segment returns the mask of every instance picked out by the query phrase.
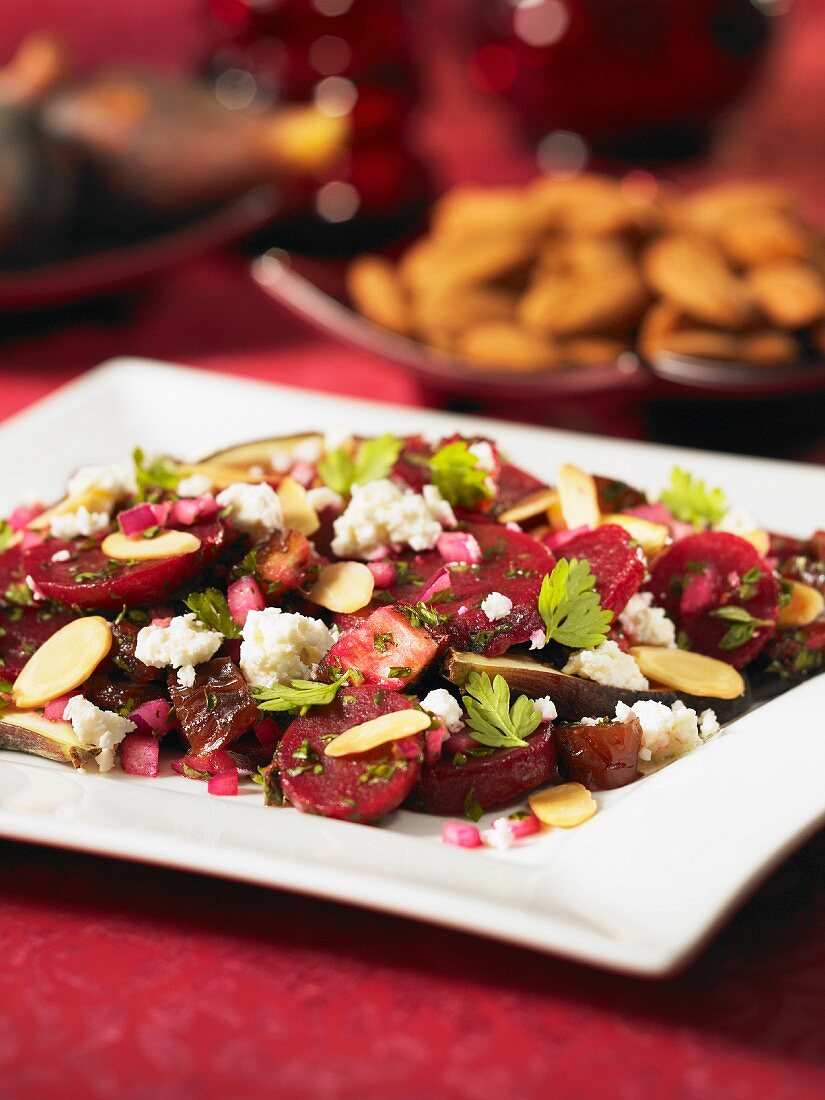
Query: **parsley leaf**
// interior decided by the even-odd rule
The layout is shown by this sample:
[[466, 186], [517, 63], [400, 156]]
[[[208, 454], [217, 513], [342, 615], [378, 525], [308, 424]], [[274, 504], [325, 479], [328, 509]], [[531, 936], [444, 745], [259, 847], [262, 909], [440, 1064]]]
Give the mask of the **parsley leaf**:
[[250, 691], [260, 710], [264, 712], [296, 712], [305, 713], [310, 706], [329, 704], [333, 702], [340, 688], [353, 674], [353, 670], [347, 670], [342, 676], [331, 683], [323, 683], [292, 678], [288, 684], [277, 684], [270, 688], [252, 686]]
[[0, 520], [0, 552], [5, 551], [10, 545], [16, 533], [11, 527], [7, 520]]
[[470, 820], [474, 822], [478, 822], [482, 816], [484, 811], [475, 794], [474, 788], [471, 788], [466, 797], [463, 808], [465, 816]]
[[135, 470], [135, 475], [138, 487], [138, 500], [145, 500], [150, 490], [175, 491], [181, 478], [177, 465], [170, 460], [161, 456], [155, 457], [149, 462], [141, 448], [136, 447], [132, 454]]
[[585, 559], [562, 559], [557, 562], [552, 572], [544, 577], [539, 595], [538, 609], [546, 628], [545, 643], [554, 640], [565, 647], [578, 649], [591, 648], [604, 641], [613, 615], [612, 611], [602, 609], [598, 594], [595, 590], [595, 580]]
[[489, 472], [478, 465], [478, 459], [469, 449], [469, 444], [461, 439], [444, 445], [429, 459], [433, 482], [447, 501], [452, 505], [473, 508], [482, 500], [490, 497], [492, 493], [487, 481]]
[[389, 432], [379, 436], [359, 443], [353, 458], [343, 447], [329, 452], [320, 459], [317, 465], [318, 474], [330, 488], [342, 495], [350, 493], [353, 485], [366, 483], [387, 477], [395, 464], [401, 451], [401, 441]]
[[703, 480], [696, 478], [689, 472], [675, 466], [671, 472], [670, 481], [667, 487], [661, 494], [660, 501], [669, 509], [676, 519], [692, 523], [698, 527], [712, 527], [722, 520], [728, 509], [724, 492], [719, 488], [708, 488]]
[[196, 616], [200, 622], [211, 630], [219, 632], [228, 638], [239, 638], [241, 633], [231, 614], [226, 597], [221, 591], [215, 588], [209, 587], [203, 592], [189, 594], [184, 601], [186, 605]]
[[732, 624], [719, 643], [720, 649], [727, 650], [739, 648], [752, 638], [757, 628], [774, 625], [772, 621], [757, 618], [751, 615], [745, 608], [732, 605], [727, 605], [716, 609], [710, 612], [711, 616], [721, 619]]
[[492, 748], [507, 748], [522, 747], [526, 745], [525, 738], [535, 731], [542, 719], [532, 700], [524, 695], [519, 696], [511, 707], [509, 686], [502, 676], [496, 675], [492, 683], [488, 674], [473, 672], [469, 675], [465, 688], [464, 705], [467, 715], [467, 730], [475, 741]]

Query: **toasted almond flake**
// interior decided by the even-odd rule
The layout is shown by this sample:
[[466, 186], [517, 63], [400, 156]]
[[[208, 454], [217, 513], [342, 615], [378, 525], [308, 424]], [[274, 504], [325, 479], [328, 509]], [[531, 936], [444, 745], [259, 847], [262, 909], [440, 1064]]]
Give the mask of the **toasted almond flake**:
[[338, 757], [360, 754], [374, 749], [382, 745], [411, 736], [422, 731], [430, 726], [431, 716], [418, 709], [411, 709], [388, 713], [344, 731], [325, 747], [325, 756]]
[[583, 526], [595, 527], [599, 524], [601, 516], [595, 479], [590, 475], [572, 464], [563, 464], [559, 469], [557, 479], [557, 488], [561, 511], [566, 528], [571, 530]]
[[308, 594], [311, 601], [334, 612], [353, 613], [366, 606], [372, 598], [375, 582], [373, 574], [366, 564], [355, 562], [341, 562], [324, 567]]
[[779, 626], [784, 628], [804, 626], [809, 624], [818, 618], [825, 609], [825, 600], [820, 592], [811, 586], [797, 581], [792, 580], [788, 582], [791, 587], [791, 598], [789, 603], [779, 611], [777, 622]]
[[630, 647], [629, 652], [636, 660], [643, 673], [650, 681], [668, 688], [698, 696], [706, 696], [723, 699], [735, 699], [745, 692], [744, 680], [737, 670], [727, 663], [701, 654], [674, 648], [647, 646]]
[[543, 824], [565, 828], [572, 828], [586, 821], [596, 813], [598, 806], [590, 791], [580, 783], [571, 782], [543, 790], [530, 795], [528, 800], [531, 810]]
[[98, 511], [109, 512], [111, 504], [111, 498], [90, 488], [72, 496], [68, 496], [32, 519], [27, 528], [36, 531], [49, 529], [53, 517], [77, 511], [84, 506], [89, 512]]
[[317, 512], [308, 501], [306, 489], [294, 479], [287, 476], [280, 483], [277, 492], [283, 511], [285, 527], [307, 536], [314, 534], [320, 526], [320, 522]]
[[741, 536], [755, 548], [760, 555], [764, 557], [769, 553], [770, 547], [770, 537], [767, 531], [758, 529], [747, 533]]
[[511, 522], [520, 522], [540, 515], [548, 510], [558, 499], [557, 490], [550, 488], [538, 490], [529, 494], [518, 501], [512, 506], [498, 516], [498, 522], [504, 524]]
[[170, 530], [161, 533], [150, 539], [128, 537], [118, 532], [111, 534], [104, 539], [101, 545], [102, 552], [111, 559], [125, 561], [135, 560], [139, 561], [158, 560], [187, 555], [197, 551], [201, 544], [199, 539], [189, 532]]
[[612, 524], [621, 527], [640, 545], [647, 556], [652, 556], [660, 552], [668, 539], [669, 533], [667, 526], [644, 519], [640, 517], [622, 514], [606, 514], [601, 517], [600, 525]]
[[22, 709], [36, 708], [67, 693], [85, 682], [108, 653], [113, 640], [110, 623], [99, 615], [75, 619], [59, 630], [38, 648], [21, 671], [13, 686], [12, 694], [15, 705]]

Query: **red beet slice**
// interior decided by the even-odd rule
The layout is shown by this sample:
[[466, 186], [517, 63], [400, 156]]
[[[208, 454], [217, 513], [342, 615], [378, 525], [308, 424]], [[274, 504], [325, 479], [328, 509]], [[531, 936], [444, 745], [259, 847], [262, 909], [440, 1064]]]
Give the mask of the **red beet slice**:
[[[100, 540], [75, 540], [68, 542], [50, 539], [40, 546], [24, 551], [23, 568], [47, 598], [73, 606], [103, 610], [119, 610], [124, 604], [128, 607], [162, 600], [192, 579], [217, 556], [224, 543], [224, 529], [220, 521], [192, 526], [189, 530], [201, 540], [201, 547], [193, 554], [156, 561], [146, 561], [133, 564], [112, 561], [100, 549]], [[53, 554], [65, 549], [70, 551], [70, 560], [63, 562], [53, 562]]]
[[0, 625], [4, 633], [0, 636], [0, 658], [2, 662], [0, 669], [0, 678], [11, 680], [15, 679], [34, 652], [51, 636], [76, 617], [73, 613], [61, 610], [48, 610], [41, 607], [0, 608]]
[[644, 582], [646, 568], [630, 536], [620, 527], [610, 524], [588, 531], [576, 536], [559, 548], [558, 555], [567, 559], [584, 559], [588, 561], [595, 580], [602, 607], [613, 611], [615, 619]]
[[[755, 627], [751, 635], [732, 647], [728, 640], [735, 621], [713, 614], [721, 609], [740, 609], [756, 619], [774, 623], [778, 614], [779, 587], [769, 567], [752, 545], [740, 537], [724, 532], [706, 531], [685, 537], [674, 544], [656, 563], [649, 586], [656, 602], [663, 605], [696, 651], [728, 662], [738, 668], [743, 667], [765, 647], [773, 635], [773, 625]], [[753, 581], [743, 580], [752, 571], [755, 577]]]
[[294, 720], [287, 729], [279, 745], [277, 759], [284, 796], [294, 806], [302, 811], [352, 821], [368, 822], [377, 820], [398, 807], [409, 794], [420, 772], [421, 736], [409, 737], [358, 756], [333, 758], [324, 756], [325, 746], [332, 737], [353, 726], [391, 712], [410, 709], [413, 703], [399, 694], [363, 684], [356, 688], [342, 690], [335, 702]]
[[634, 716], [625, 722], [613, 722], [596, 725], [573, 724], [554, 728], [554, 736], [559, 758], [559, 769], [565, 779], [581, 783], [591, 790], [612, 789], [623, 786], [635, 780], [637, 776], [638, 756], [642, 738], [642, 731], [638, 719]]
[[420, 493], [424, 485], [431, 482], [431, 472], [427, 461], [434, 451], [433, 445], [420, 436], [415, 436], [404, 439], [402, 449], [391, 473], [392, 479], [402, 484], [416, 492]]
[[169, 675], [169, 692], [183, 734], [187, 739], [194, 754], [199, 755], [212, 753], [223, 749], [237, 740], [259, 720], [260, 713], [239, 670], [231, 659], [220, 657], [197, 666], [194, 684], [188, 688], [179, 687], [176, 672]]
[[277, 599], [284, 594], [301, 586], [308, 577], [313, 557], [313, 548], [306, 536], [296, 531], [274, 532], [262, 543], [255, 547], [257, 569], [256, 574], [267, 594]]
[[[553, 777], [556, 767], [556, 752], [551, 729], [543, 724], [528, 740], [527, 747], [492, 751], [489, 755], [473, 757], [455, 753], [449, 740], [441, 757], [433, 764], [424, 766], [419, 783], [411, 799], [411, 805], [431, 813], [447, 815], [462, 814], [470, 795], [486, 810], [520, 799]], [[474, 742], [475, 749], [483, 751], [482, 747]]]
[[798, 681], [819, 673], [825, 668], [825, 620], [818, 620], [803, 627], [779, 631], [770, 642], [766, 651], [766, 656], [773, 665], [784, 671], [785, 678], [791, 681]]
[[8, 549], [0, 555], [0, 605], [12, 604], [16, 602], [8, 598], [7, 593], [10, 587], [25, 582], [25, 572], [23, 568], [23, 553], [19, 545]]
[[379, 608], [363, 621], [351, 626], [332, 647], [324, 658], [323, 667], [336, 675], [347, 669], [355, 668], [371, 683], [399, 690], [415, 680], [435, 657], [440, 645], [425, 628], [413, 626], [409, 619], [393, 608]]
[[510, 509], [525, 497], [541, 489], [550, 488], [546, 483], [515, 465], [508, 463], [502, 463], [497, 476], [497, 492], [491, 507], [491, 515], [497, 516]]

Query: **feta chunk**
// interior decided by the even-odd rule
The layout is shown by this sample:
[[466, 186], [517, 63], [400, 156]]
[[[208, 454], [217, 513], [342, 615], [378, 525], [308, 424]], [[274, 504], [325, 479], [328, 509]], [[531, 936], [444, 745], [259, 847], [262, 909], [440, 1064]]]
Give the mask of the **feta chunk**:
[[500, 849], [509, 849], [515, 842], [515, 838], [511, 829], [510, 829], [506, 819], [498, 819], [493, 824], [491, 828], [481, 831], [481, 836], [484, 844], [487, 846]]
[[69, 540], [82, 536], [87, 537], [108, 529], [111, 521], [109, 512], [90, 511], [86, 506], [81, 506], [75, 510], [52, 516], [50, 524], [50, 532], [53, 537], [64, 540]]
[[184, 498], [195, 498], [212, 492], [213, 484], [210, 478], [203, 474], [199, 473], [194, 473], [187, 477], [182, 478], [178, 483], [176, 490], [178, 496]]
[[294, 463], [294, 459], [291, 453], [284, 451], [274, 451], [270, 458], [270, 464], [273, 470], [279, 474], [284, 474], [290, 470]]
[[195, 666], [211, 659], [223, 643], [223, 635], [207, 628], [197, 620], [193, 612], [184, 615], [173, 617], [167, 626], [151, 624], [142, 628], [137, 635], [135, 651], [136, 657], [149, 666], [159, 668], [170, 666], [178, 670], [178, 682], [181, 687], [191, 687], [195, 678]]
[[381, 479], [362, 485], [354, 485], [350, 502], [343, 514], [335, 520], [332, 550], [337, 557], [369, 560], [390, 546], [408, 546], [417, 551], [429, 550], [434, 546], [443, 530], [443, 522], [449, 523], [453, 511], [435, 486], [426, 486], [424, 496], [400, 487], [388, 479]]
[[546, 644], [546, 631], [540, 628], [531, 633], [530, 638], [530, 650], [542, 649]]
[[[708, 737], [720, 729], [713, 711], [704, 711], [697, 720], [697, 712], [678, 700], [671, 706], [652, 700], [640, 700], [629, 707], [620, 701], [616, 706], [616, 718], [620, 721], [626, 721], [632, 714], [638, 718], [642, 731], [642, 749], [640, 759], [658, 764], [685, 754], [698, 746], [703, 737]], [[709, 731], [703, 735], [702, 729]]]
[[295, 461], [313, 465], [318, 462], [322, 456], [324, 449], [324, 445], [322, 440], [318, 438], [309, 438], [299, 441], [292, 449], [292, 454]]
[[548, 695], [534, 700], [534, 706], [540, 715], [543, 722], [550, 722], [554, 720], [558, 717], [557, 709], [554, 703]]
[[233, 483], [219, 493], [216, 499], [221, 508], [229, 508], [232, 525], [238, 530], [248, 533], [254, 537], [260, 537], [274, 531], [283, 529], [284, 523], [283, 509], [276, 493], [269, 484]]
[[93, 498], [97, 509], [111, 512], [118, 501], [137, 493], [137, 486], [134, 469], [131, 463], [102, 466], [88, 466], [79, 468], [67, 482], [67, 496], [72, 497], [87, 495]]
[[127, 734], [138, 728], [132, 721], [113, 712], [101, 709], [80, 695], [71, 698], [67, 703], [63, 713], [63, 719], [69, 722], [82, 745], [100, 749], [96, 759], [100, 772], [109, 771], [114, 763], [114, 753], [116, 748]]
[[472, 443], [468, 448], [468, 452], [476, 458], [476, 464], [477, 468], [490, 472], [494, 471], [496, 467], [496, 460], [494, 451], [490, 443], [483, 441]]
[[450, 504], [442, 495], [439, 489], [434, 484], [425, 484], [422, 489], [422, 496], [432, 516], [444, 527], [452, 528], [456, 526], [457, 522], [454, 512]]
[[256, 686], [269, 687], [295, 679], [311, 679], [315, 667], [336, 640], [336, 634], [321, 621], [298, 613], [286, 613], [275, 607], [268, 607], [260, 611], [249, 611], [243, 630], [240, 657], [240, 667], [247, 682]]
[[562, 670], [566, 674], [576, 675], [609, 686], [631, 690], [646, 690], [649, 684], [634, 658], [620, 649], [614, 640], [606, 640], [594, 648], [573, 653]]
[[464, 727], [462, 706], [446, 688], [432, 689], [420, 702], [421, 708], [439, 719], [449, 733], [454, 733]]
[[733, 507], [714, 526], [715, 530], [726, 532], [740, 536], [745, 536], [757, 530], [760, 526], [754, 518], [746, 509], [739, 507]]
[[343, 509], [344, 500], [342, 496], [327, 486], [321, 486], [307, 490], [306, 498], [307, 502], [316, 512], [321, 512], [328, 508], [333, 508], [338, 511]]
[[489, 594], [481, 603], [481, 609], [489, 621], [493, 622], [504, 618], [512, 611], [513, 605], [512, 601], [505, 595], [499, 592], [495, 591]]
[[660, 607], [653, 607], [653, 593], [646, 592], [633, 595], [619, 617], [619, 621], [623, 629], [635, 644], [668, 647], [676, 647], [676, 631], [674, 622], [667, 617], [665, 610]]
[[71, 551], [64, 549], [54, 553], [50, 560], [55, 563], [65, 562], [71, 559]]

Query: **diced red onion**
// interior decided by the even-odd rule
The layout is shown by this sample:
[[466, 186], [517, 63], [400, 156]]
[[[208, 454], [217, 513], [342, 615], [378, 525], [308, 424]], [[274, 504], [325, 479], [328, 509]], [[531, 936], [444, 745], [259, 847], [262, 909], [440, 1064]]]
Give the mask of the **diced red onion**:
[[271, 717], [266, 717], [257, 722], [253, 727], [253, 731], [257, 739], [262, 746], [266, 748], [274, 746], [280, 738], [280, 728], [277, 722]]
[[169, 701], [163, 698], [147, 700], [129, 714], [129, 719], [135, 723], [141, 732], [152, 732], [161, 737], [168, 733], [174, 726], [171, 718], [172, 708]]
[[477, 848], [482, 846], [481, 834], [476, 826], [465, 822], [445, 822], [442, 827], [442, 841], [446, 844], [466, 848]]
[[82, 693], [78, 690], [75, 690], [50, 701], [44, 706], [43, 717], [48, 720], [55, 721], [59, 721], [63, 720], [64, 711], [70, 699]]
[[425, 735], [425, 762], [428, 764], [434, 764], [441, 756], [443, 745], [449, 735], [442, 724], [428, 730]]
[[243, 627], [250, 611], [262, 611], [266, 605], [264, 596], [260, 586], [254, 577], [247, 575], [231, 583], [227, 590], [227, 602], [233, 619], [237, 626]]
[[8, 522], [13, 531], [20, 531], [27, 527], [30, 522], [42, 513], [45, 509], [44, 505], [40, 503], [33, 503], [19, 506], [12, 511], [8, 518]]
[[290, 477], [305, 488], [309, 488], [315, 479], [316, 473], [315, 467], [305, 462], [298, 462], [294, 464], [290, 471]]
[[239, 775], [237, 767], [224, 770], [210, 777], [208, 781], [208, 790], [209, 794], [219, 796], [233, 796], [238, 794], [238, 783]]
[[395, 582], [397, 578], [397, 569], [395, 563], [389, 560], [384, 561], [371, 561], [366, 564], [373, 575], [376, 589], [385, 589], [391, 587]]
[[167, 504], [152, 504], [145, 502], [119, 513], [117, 519], [123, 534], [127, 536], [137, 536], [149, 528], [157, 526], [162, 526], [167, 522], [171, 505]]
[[651, 522], [670, 526], [675, 520], [675, 518], [668, 508], [662, 503], [636, 505], [623, 510], [623, 514], [634, 516], [645, 520]]
[[25, 530], [22, 535], [21, 546], [23, 550], [32, 549], [41, 545], [45, 542], [45, 537], [35, 531]]
[[415, 759], [420, 758], [421, 745], [417, 737], [407, 737], [395, 743], [396, 750], [399, 756], [403, 759]]
[[180, 499], [171, 508], [169, 523], [189, 526], [202, 521], [206, 521], [214, 517], [220, 510], [215, 498], [212, 494], [208, 493], [197, 497]]
[[183, 775], [185, 767], [197, 772], [203, 773], [212, 776], [235, 767], [234, 759], [226, 750], [217, 750], [214, 752], [201, 755], [188, 754], [178, 761], [173, 761], [171, 766], [176, 773]]
[[153, 626], [164, 628], [166, 628], [170, 625], [171, 621], [171, 617], [158, 617], [151, 620]]
[[149, 734], [138, 732], [131, 732], [126, 735], [120, 745], [120, 758], [122, 769], [129, 774], [153, 777], [159, 775], [159, 743], [157, 739]]
[[583, 525], [576, 528], [552, 533], [544, 536], [541, 540], [549, 549], [555, 550], [563, 546], [577, 536], [590, 530], [589, 525]]
[[451, 578], [449, 570], [446, 566], [440, 568], [431, 581], [418, 597], [420, 601], [425, 602], [433, 597], [437, 593], [451, 587]]
[[531, 813], [526, 816], [517, 818], [512, 817], [500, 818], [493, 821], [492, 828], [497, 829], [505, 829], [509, 831], [513, 839], [519, 839], [540, 832], [541, 826], [539, 819]]
[[482, 557], [482, 551], [476, 538], [469, 532], [445, 532], [438, 538], [436, 546], [443, 559], [448, 562], [475, 564], [481, 563]]

